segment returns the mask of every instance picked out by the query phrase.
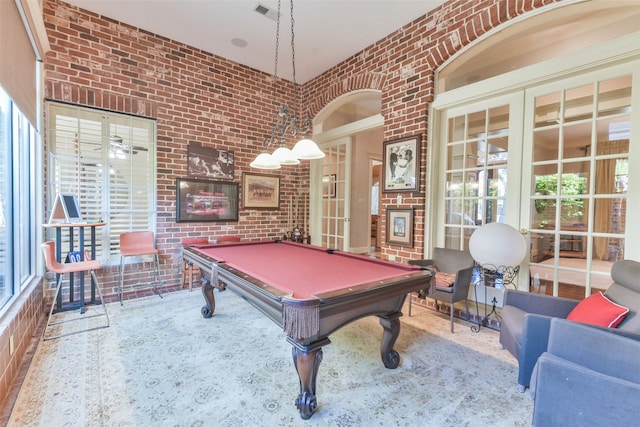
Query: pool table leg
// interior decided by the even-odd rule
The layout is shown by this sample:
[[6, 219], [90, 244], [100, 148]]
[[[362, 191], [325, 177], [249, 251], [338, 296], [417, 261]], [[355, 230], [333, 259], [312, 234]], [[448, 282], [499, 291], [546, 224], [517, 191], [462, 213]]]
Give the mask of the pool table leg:
[[293, 360], [299, 377], [300, 387], [300, 393], [295, 401], [295, 405], [299, 410], [301, 418], [305, 420], [309, 419], [313, 414], [317, 408], [316, 387], [316, 380], [319, 367], [323, 357], [322, 346], [326, 344], [330, 343], [329, 339], [325, 339], [308, 346], [302, 345], [290, 339], [289, 342], [293, 345], [292, 350]]
[[201, 313], [204, 318], [210, 318], [214, 315], [215, 307], [214, 287], [210, 280], [203, 279], [201, 288], [206, 304], [201, 309]]
[[399, 318], [403, 314], [400, 312], [394, 314], [385, 316], [380, 316], [380, 323], [384, 330], [381, 342], [381, 358], [386, 368], [393, 369], [398, 367], [400, 359], [398, 352], [393, 349], [393, 347], [400, 333], [400, 322]]

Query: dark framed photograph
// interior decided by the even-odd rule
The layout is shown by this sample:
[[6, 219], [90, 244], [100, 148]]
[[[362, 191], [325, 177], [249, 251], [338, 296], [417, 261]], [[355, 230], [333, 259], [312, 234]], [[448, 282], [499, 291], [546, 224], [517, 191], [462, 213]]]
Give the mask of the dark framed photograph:
[[188, 176], [192, 177], [208, 179], [233, 179], [234, 175], [234, 153], [230, 151], [220, 150], [213, 148], [206, 148], [196, 141], [190, 141], [188, 147], [187, 159], [188, 163]]
[[336, 186], [337, 174], [331, 174], [323, 176], [322, 180], [323, 198], [331, 198], [336, 197]]
[[177, 201], [176, 204], [176, 222], [204, 222], [221, 221], [234, 222], [238, 221], [239, 201], [239, 188], [238, 183], [228, 182], [178, 178], [176, 184]]
[[395, 245], [407, 247], [413, 247], [413, 231], [414, 213], [412, 208], [387, 208], [386, 215], [387, 232], [386, 235], [386, 243], [390, 245]]
[[280, 202], [280, 176], [243, 173], [243, 204], [244, 208], [268, 209], [278, 209]]
[[420, 142], [420, 135], [410, 137], [383, 143], [383, 192], [409, 192], [418, 190]]

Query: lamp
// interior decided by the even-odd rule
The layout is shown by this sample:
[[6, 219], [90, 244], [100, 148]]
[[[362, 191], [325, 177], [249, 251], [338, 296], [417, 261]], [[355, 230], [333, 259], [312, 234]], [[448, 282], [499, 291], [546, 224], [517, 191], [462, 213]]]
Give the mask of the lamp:
[[524, 259], [527, 250], [526, 241], [519, 231], [513, 227], [502, 223], [488, 223], [473, 232], [469, 241], [469, 250], [472, 256], [479, 265], [483, 266], [490, 265], [496, 267], [502, 266], [507, 267], [518, 267]]
[[[295, 165], [300, 164], [300, 160], [310, 160], [323, 158], [325, 155], [315, 142], [306, 137], [311, 130], [311, 119], [307, 116], [301, 122], [296, 115], [296, 111], [292, 111], [288, 105], [282, 104], [277, 111], [277, 122], [272, 125], [271, 133], [265, 136], [263, 142], [264, 151], [249, 165], [253, 168], [264, 169], [278, 169], [283, 165]], [[299, 90], [296, 80], [294, 34], [293, 0], [290, 2], [291, 20], [291, 38], [293, 81], [295, 96], [296, 107], [299, 107]], [[277, 92], [275, 88], [277, 81], [279, 38], [281, 1], [278, 1], [275, 54], [275, 65], [273, 82], [274, 88], [274, 97]], [[296, 143], [292, 150], [286, 147], [286, 140], [288, 136], [294, 137], [301, 134], [302, 139]], [[274, 145], [278, 146], [274, 152], [269, 155], [268, 148]]]
[[[511, 285], [515, 286], [515, 281], [519, 273], [520, 265], [527, 254], [527, 244], [525, 239], [519, 231], [513, 227], [502, 223], [488, 223], [473, 232], [469, 240], [469, 252], [479, 266], [485, 293], [485, 315], [481, 320], [478, 305], [476, 305], [476, 312], [478, 320], [478, 324], [471, 327], [472, 331], [478, 332], [481, 325], [487, 326], [489, 317], [494, 314], [499, 318], [496, 310], [497, 300], [495, 295], [491, 301], [492, 305], [491, 313], [487, 314], [487, 287], [493, 287]], [[477, 302], [477, 286], [474, 286], [475, 298]]]

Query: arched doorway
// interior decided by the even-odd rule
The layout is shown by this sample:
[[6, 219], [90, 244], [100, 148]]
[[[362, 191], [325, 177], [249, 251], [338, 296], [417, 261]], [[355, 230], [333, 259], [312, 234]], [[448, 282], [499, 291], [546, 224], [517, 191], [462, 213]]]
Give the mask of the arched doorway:
[[311, 163], [310, 217], [312, 243], [320, 246], [334, 248], [357, 253], [366, 253], [370, 251], [371, 222], [362, 221], [352, 222], [351, 217], [364, 218], [371, 218], [371, 160], [382, 160], [383, 121], [381, 114], [381, 92], [376, 90], [360, 90], [343, 95], [330, 103], [316, 116], [314, 123], [314, 139], [326, 154], [325, 159]]

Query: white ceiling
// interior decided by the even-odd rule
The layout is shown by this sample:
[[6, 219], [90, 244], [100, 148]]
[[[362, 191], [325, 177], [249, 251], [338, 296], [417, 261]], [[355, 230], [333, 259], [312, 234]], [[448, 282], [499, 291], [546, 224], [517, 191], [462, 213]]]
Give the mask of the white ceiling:
[[[275, 58], [276, 20], [254, 11], [259, 4], [271, 9], [276, 17], [277, 0], [64, 0], [68, 3], [142, 29], [223, 57], [271, 74], [274, 72]], [[298, 83], [304, 83], [384, 37], [441, 5], [446, 0], [296, 0], [294, 4], [296, 79]], [[289, 0], [282, 0], [280, 30], [278, 76], [292, 80], [290, 15]], [[244, 40], [247, 47], [239, 47], [233, 44], [234, 39]]]

